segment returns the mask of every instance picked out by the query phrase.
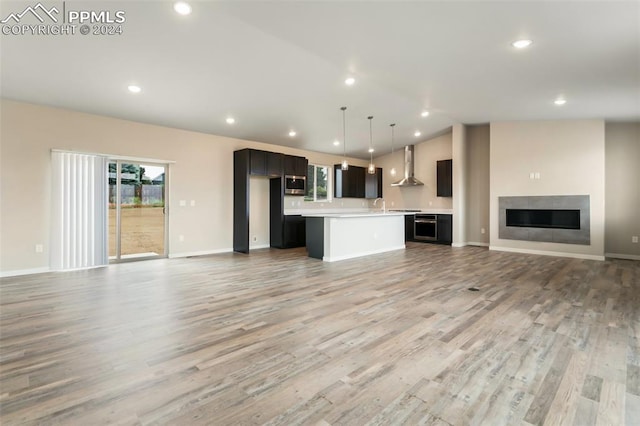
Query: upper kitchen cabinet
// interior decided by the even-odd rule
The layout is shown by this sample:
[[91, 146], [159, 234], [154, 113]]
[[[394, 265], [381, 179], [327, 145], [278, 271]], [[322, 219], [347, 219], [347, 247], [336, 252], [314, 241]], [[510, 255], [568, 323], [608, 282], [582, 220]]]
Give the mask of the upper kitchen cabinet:
[[365, 198], [365, 179], [366, 169], [362, 167], [350, 165], [347, 170], [342, 170], [340, 164], [336, 164], [334, 167], [334, 198]]
[[437, 197], [452, 197], [452, 159], [437, 161]]
[[376, 168], [376, 174], [369, 174], [367, 170], [365, 170], [366, 175], [365, 178], [365, 198], [372, 199], [379, 198], [383, 198], [382, 172], [382, 168]]
[[256, 150], [250, 149], [249, 152], [250, 164], [249, 173], [252, 175], [256, 175], [265, 176], [267, 169], [267, 151]]
[[283, 170], [283, 161], [284, 155], [280, 153], [269, 152], [260, 150], [249, 149], [250, 165], [249, 172], [251, 175], [266, 176], [273, 176], [275, 177], [282, 176]]
[[284, 155], [284, 175], [301, 176], [306, 176], [307, 174], [308, 160], [304, 157], [294, 156], [288, 155]]
[[279, 177], [283, 175], [284, 160], [285, 156], [281, 153], [267, 152], [267, 175], [274, 177]]

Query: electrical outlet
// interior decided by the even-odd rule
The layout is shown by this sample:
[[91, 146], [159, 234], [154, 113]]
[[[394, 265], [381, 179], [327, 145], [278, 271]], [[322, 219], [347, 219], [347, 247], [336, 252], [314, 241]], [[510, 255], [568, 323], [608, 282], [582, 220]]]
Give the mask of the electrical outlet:
[[535, 177], [535, 173], [534, 172], [530, 172], [529, 175], [529, 177], [532, 181]]
[[184, 241], [184, 235], [179, 235], [179, 241], [182, 242]]
[[632, 236], [632, 243], [638, 243], [639, 240], [637, 239], [640, 237], [636, 236]]
[[180, 206], [182, 207], [186, 206], [186, 200], [180, 200], [179, 203]]
[[193, 207], [196, 205], [196, 201], [195, 200], [191, 200], [190, 202], [190, 206]]
[[[35, 252], [38, 253], [43, 253], [43, 245], [41, 244], [36, 244], [35, 247]], [[637, 237], [636, 238], [637, 240]]]
[[485, 228], [481, 228], [481, 234], [485, 234], [486, 232]]
[[393, 202], [395, 201], [391, 201], [391, 206], [393, 207], [395, 203]]
[[540, 178], [540, 174], [539, 172], [535, 172], [535, 179], [539, 180]]

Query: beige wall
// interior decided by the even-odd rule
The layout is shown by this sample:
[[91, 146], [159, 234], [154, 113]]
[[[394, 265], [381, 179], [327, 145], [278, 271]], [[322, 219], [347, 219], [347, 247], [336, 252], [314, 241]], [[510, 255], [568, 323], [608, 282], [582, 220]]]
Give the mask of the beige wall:
[[[170, 167], [169, 222], [169, 252], [171, 256], [232, 250], [232, 212], [233, 150], [245, 148], [253, 148], [306, 156], [311, 163], [326, 164], [340, 163], [341, 157], [337, 156], [260, 143], [145, 124], [6, 100], [1, 101], [0, 132], [0, 272], [47, 269], [49, 265], [50, 167], [50, 152], [51, 148], [123, 156], [175, 161]], [[195, 200], [195, 206], [179, 207], [179, 200]], [[44, 253], [35, 253], [35, 244], [44, 244]], [[352, 164], [365, 166], [368, 161], [350, 159]], [[265, 241], [264, 230], [256, 230], [261, 241]], [[179, 235], [184, 235], [184, 241], [179, 241]]]
[[[490, 232], [489, 210], [489, 188], [490, 152], [490, 125], [467, 126], [466, 136], [467, 140], [467, 164], [466, 187], [466, 234], [468, 243], [473, 244], [488, 245]], [[484, 227], [485, 233], [481, 232]]]
[[[567, 254], [598, 258], [604, 256], [604, 165], [605, 151], [604, 120], [577, 120], [572, 121], [500, 122], [491, 122], [490, 129], [490, 248]], [[516, 195], [589, 195], [591, 210], [591, 246], [498, 239], [498, 197]], [[530, 172], [540, 172], [540, 179], [530, 179]]]
[[605, 180], [606, 202], [605, 253], [623, 257], [634, 258], [640, 260], [640, 243], [632, 243], [632, 236], [640, 236], [640, 122], [632, 123], [606, 123], [605, 128]]
[[[404, 172], [404, 146], [398, 147], [394, 153], [375, 158], [376, 167], [383, 167], [383, 195], [385, 199], [387, 208], [394, 208], [437, 209], [452, 209], [452, 197], [436, 197], [436, 160], [452, 159], [452, 134], [449, 132], [442, 135], [415, 145], [415, 177], [424, 183], [424, 186], [408, 187], [390, 187], [391, 183], [402, 179]], [[396, 168], [397, 173], [395, 177], [389, 175], [392, 167]]]

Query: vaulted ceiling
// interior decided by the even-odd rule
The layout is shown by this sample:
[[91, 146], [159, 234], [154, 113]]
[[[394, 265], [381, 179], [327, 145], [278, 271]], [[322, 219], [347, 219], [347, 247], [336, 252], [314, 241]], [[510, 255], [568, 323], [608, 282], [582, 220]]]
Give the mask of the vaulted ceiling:
[[[1, 97], [179, 128], [330, 153], [343, 153], [342, 106], [346, 106], [346, 154], [367, 159], [370, 133], [367, 116], [372, 116], [372, 141], [377, 155], [391, 150], [391, 123], [395, 123], [396, 147], [417, 142], [447, 130], [454, 123], [474, 124], [502, 120], [542, 120], [575, 119], [640, 120], [640, 1], [414, 1], [247, 1], [191, 2], [192, 13], [185, 16], [175, 13], [172, 2], [44, 2], [45, 8], [125, 11], [122, 34], [106, 35], [48, 35], [1, 35]], [[36, 2], [1, 2], [1, 19]], [[522, 38], [533, 41], [526, 49], [515, 49], [511, 43]], [[133, 95], [126, 88], [132, 84], [141, 86], [141, 92]], [[553, 104], [558, 97], [567, 100], [563, 106]], [[344, 84], [347, 77], [356, 79], [352, 87]], [[235, 118], [235, 124], [226, 124], [229, 117]]]

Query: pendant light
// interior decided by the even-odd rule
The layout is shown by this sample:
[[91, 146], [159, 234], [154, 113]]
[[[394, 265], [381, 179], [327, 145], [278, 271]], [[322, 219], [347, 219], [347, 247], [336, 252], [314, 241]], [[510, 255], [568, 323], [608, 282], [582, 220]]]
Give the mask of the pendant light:
[[[391, 158], [393, 162], [394, 144], [394, 131], [395, 123], [391, 124], [390, 123], [391, 131]], [[392, 176], [396, 176], [396, 171], [395, 167], [392, 167], [390, 171], [390, 175]]]
[[348, 170], [349, 165], [348, 164], [346, 157], [346, 135], [345, 114], [345, 110], [348, 108], [344, 106], [340, 108], [342, 112], [343, 118], [343, 160], [341, 164], [341, 169], [344, 170]]
[[376, 169], [372, 159], [373, 153], [372, 132], [372, 122], [373, 116], [369, 116], [368, 119], [369, 119], [370, 127], [370, 143], [369, 147], [370, 157], [370, 163], [368, 167], [368, 173], [370, 174], [374, 174], [376, 173]]

